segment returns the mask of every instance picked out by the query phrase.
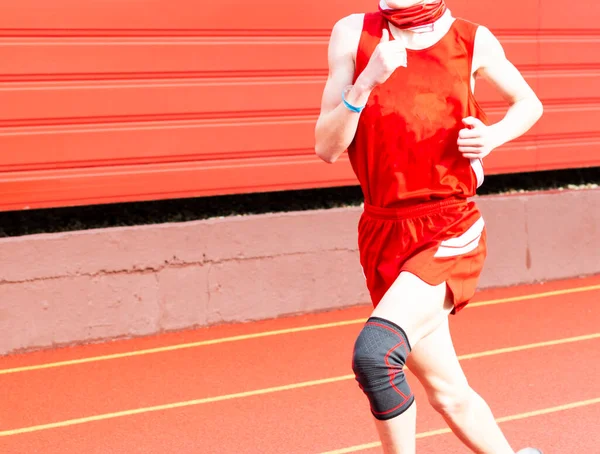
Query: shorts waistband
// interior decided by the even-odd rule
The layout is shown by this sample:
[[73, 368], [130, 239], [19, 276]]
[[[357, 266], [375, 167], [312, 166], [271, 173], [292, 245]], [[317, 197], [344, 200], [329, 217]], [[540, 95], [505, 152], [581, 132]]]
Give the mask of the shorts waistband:
[[377, 207], [364, 202], [364, 213], [370, 217], [375, 219], [388, 220], [399, 220], [420, 217], [443, 211], [446, 209], [467, 204], [468, 200], [461, 198], [451, 198], [438, 201], [426, 202], [402, 207], [390, 208]]

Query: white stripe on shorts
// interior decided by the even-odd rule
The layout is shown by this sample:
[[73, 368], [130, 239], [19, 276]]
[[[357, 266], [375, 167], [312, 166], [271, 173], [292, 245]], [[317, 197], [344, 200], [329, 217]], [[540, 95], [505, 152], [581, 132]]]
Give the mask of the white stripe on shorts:
[[440, 246], [434, 256], [439, 258], [459, 256], [472, 251], [478, 247], [485, 224], [484, 220], [480, 217], [468, 230], [458, 237], [441, 242]]

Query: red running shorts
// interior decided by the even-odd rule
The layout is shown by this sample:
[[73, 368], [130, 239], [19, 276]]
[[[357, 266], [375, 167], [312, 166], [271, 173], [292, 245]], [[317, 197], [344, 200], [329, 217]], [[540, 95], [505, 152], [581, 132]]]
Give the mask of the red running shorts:
[[475, 293], [487, 253], [485, 224], [480, 212], [474, 202], [455, 198], [436, 202], [430, 202], [403, 208], [379, 208], [366, 204], [359, 223], [359, 240], [360, 260], [374, 307], [376, 307], [403, 270], [412, 273], [428, 284], [436, 286], [445, 282], [452, 294], [455, 314], [466, 306]]

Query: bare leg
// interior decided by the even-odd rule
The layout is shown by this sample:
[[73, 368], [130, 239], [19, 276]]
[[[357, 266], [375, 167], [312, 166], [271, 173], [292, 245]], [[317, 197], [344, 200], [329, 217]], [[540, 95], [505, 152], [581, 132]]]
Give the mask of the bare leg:
[[387, 421], [380, 421], [376, 420], [376, 426], [382, 445], [384, 454], [414, 454], [416, 451], [416, 425], [417, 405], [416, 401], [406, 412], [391, 420]]
[[407, 367], [415, 374], [426, 390], [430, 403], [442, 416], [459, 439], [475, 453], [496, 454], [514, 454], [513, 450], [499, 428], [488, 405], [469, 385], [457, 358], [446, 319], [436, 330], [421, 340], [412, 351], [407, 362]]
[[[429, 285], [410, 273], [402, 273], [379, 304], [371, 316], [386, 319], [393, 322], [405, 331], [411, 345], [434, 330], [447, 316], [450, 310], [444, 308], [446, 285], [434, 286]], [[416, 449], [416, 402], [409, 409], [400, 415], [390, 420], [382, 421], [375, 418], [375, 422], [385, 454], [414, 454]]]
[[[485, 401], [471, 389], [457, 359], [448, 327], [448, 316], [452, 309], [446, 285], [431, 286], [409, 273], [402, 273], [371, 315], [388, 320], [402, 327], [406, 333], [412, 348], [407, 360], [407, 365], [415, 374], [427, 392], [430, 403], [444, 418], [453, 431], [473, 452], [488, 454], [515, 454], [495, 421], [491, 411]], [[415, 454], [416, 409], [414, 404], [408, 411], [393, 419], [385, 421], [375, 420], [376, 425], [385, 454]]]

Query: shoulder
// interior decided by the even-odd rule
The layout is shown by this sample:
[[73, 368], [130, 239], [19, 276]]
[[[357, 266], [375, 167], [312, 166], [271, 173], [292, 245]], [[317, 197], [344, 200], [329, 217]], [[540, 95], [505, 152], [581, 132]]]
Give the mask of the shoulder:
[[331, 35], [331, 40], [345, 40], [355, 38], [360, 38], [363, 28], [365, 14], [352, 14], [338, 20], [333, 27]]
[[471, 70], [472, 74], [476, 74], [481, 69], [495, 64], [504, 62], [506, 58], [503, 47], [498, 39], [488, 27], [459, 17], [454, 19], [456, 25], [455, 29], [460, 41], [463, 43], [471, 59]]
[[473, 58], [473, 70], [476, 71], [481, 68], [496, 63], [498, 63], [506, 59], [506, 56], [502, 45], [496, 36], [492, 33], [490, 29], [482, 25], [479, 25], [476, 31], [474, 43]]
[[361, 32], [364, 21], [366, 14], [362, 13], [357, 13], [355, 14], [351, 14], [340, 19], [336, 22], [334, 26], [334, 30], [338, 29], [347, 30], [357, 30]]
[[365, 14], [352, 14], [338, 20], [333, 27], [331, 33], [329, 47], [331, 56], [340, 55], [345, 55], [350, 54], [355, 55], [360, 41], [364, 22]]
[[475, 73], [482, 68], [499, 63], [502, 63], [507, 59], [502, 45], [498, 39], [488, 27], [459, 17], [456, 17], [455, 21], [460, 39], [464, 42], [467, 47], [472, 60], [472, 72]]

